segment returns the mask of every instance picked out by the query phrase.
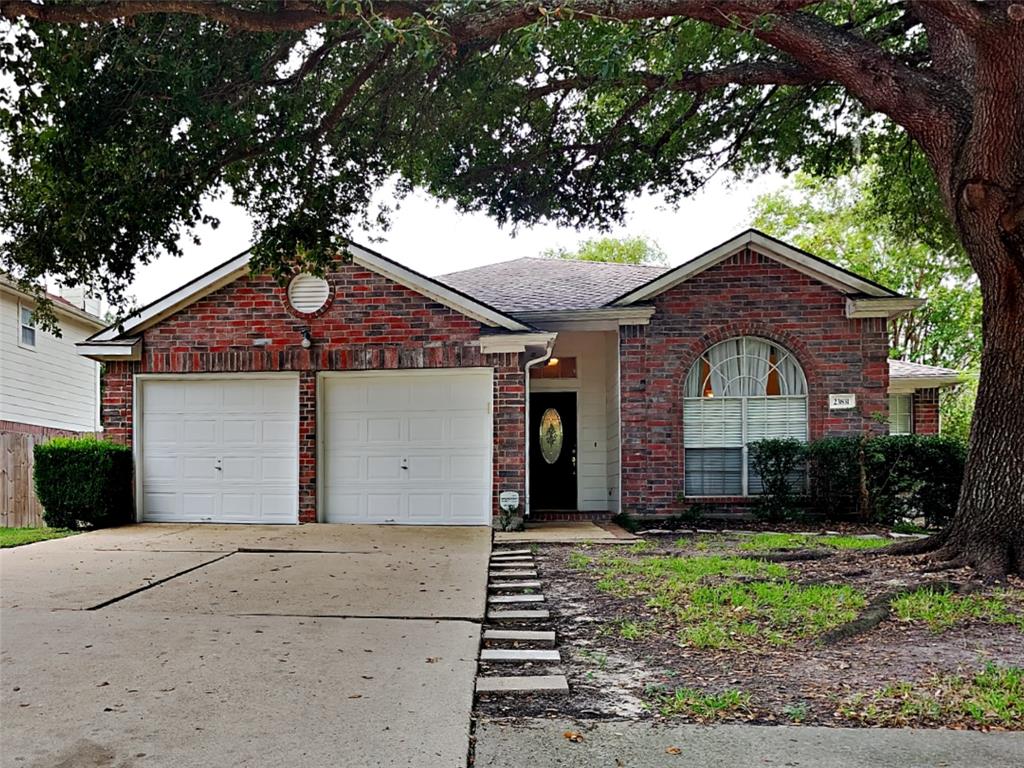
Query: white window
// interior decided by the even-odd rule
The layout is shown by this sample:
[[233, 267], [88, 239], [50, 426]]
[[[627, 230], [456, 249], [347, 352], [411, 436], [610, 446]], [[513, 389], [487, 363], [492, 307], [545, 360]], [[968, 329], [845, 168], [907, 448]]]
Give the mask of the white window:
[[36, 348], [36, 327], [33, 318], [33, 308], [19, 304], [18, 342], [20, 346], [32, 349]]
[[912, 409], [912, 394], [889, 395], [889, 433], [895, 435], [903, 435], [912, 434], [913, 430]]
[[806, 379], [798, 362], [787, 350], [769, 340], [753, 337], [740, 337], [722, 342], [708, 349], [692, 367], [685, 380], [684, 405], [684, 490], [686, 496], [743, 496], [759, 494], [761, 483], [751, 464], [748, 449], [749, 443], [768, 438], [794, 438], [806, 442], [808, 435]]

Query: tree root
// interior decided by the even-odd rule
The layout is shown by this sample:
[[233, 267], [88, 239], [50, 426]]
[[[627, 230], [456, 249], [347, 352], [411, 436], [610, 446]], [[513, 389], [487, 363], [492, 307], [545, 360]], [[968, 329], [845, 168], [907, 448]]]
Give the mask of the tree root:
[[893, 556], [928, 554], [943, 547], [949, 537], [949, 528], [937, 534], [925, 538], [902, 541], [874, 550], [871, 554]]
[[891, 615], [891, 603], [900, 596], [915, 591], [923, 589], [959, 591], [959, 585], [948, 581], [940, 580], [907, 587], [883, 593], [875, 597], [858, 617], [825, 633], [818, 638], [818, 645], [831, 645], [867, 632], [878, 626]]
[[967, 567], [970, 563], [964, 558], [955, 556], [950, 558], [934, 558], [922, 568], [922, 573], [932, 573], [941, 571], [952, 570]]
[[837, 551], [825, 549], [817, 549], [813, 550], [806, 549], [797, 551], [781, 550], [754, 555], [754, 559], [762, 560], [768, 562], [784, 562], [805, 561], [822, 560], [835, 555]]

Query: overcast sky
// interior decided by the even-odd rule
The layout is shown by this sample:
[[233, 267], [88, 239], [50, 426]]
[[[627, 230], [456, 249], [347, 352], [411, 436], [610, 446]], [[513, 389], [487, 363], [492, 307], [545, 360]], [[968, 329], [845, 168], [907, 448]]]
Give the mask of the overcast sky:
[[[574, 248], [579, 241], [602, 233], [547, 226], [519, 230], [503, 229], [484, 214], [464, 215], [422, 193], [403, 200], [401, 209], [394, 214], [392, 228], [384, 233], [358, 232], [355, 239], [416, 270], [431, 276], [524, 256], [533, 256], [550, 247]], [[784, 180], [777, 176], [764, 176], [751, 183], [734, 181], [728, 186], [725, 179], [714, 179], [707, 189], [674, 210], [647, 196], [632, 203], [628, 220], [611, 235], [643, 235], [659, 243], [674, 266], [728, 239], [750, 224], [750, 208], [757, 195], [779, 188]], [[245, 212], [225, 200], [212, 203], [208, 209], [222, 218], [218, 230], [199, 229], [202, 245], [183, 242], [184, 256], [180, 258], [165, 256], [139, 269], [131, 291], [141, 304], [150, 302], [248, 247], [251, 236], [251, 225]], [[372, 242], [370, 236], [384, 236], [384, 241]]]

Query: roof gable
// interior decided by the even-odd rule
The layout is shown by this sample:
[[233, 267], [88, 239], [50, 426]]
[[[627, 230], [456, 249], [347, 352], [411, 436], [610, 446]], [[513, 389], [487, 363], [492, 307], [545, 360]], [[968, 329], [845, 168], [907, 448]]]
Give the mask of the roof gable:
[[[488, 326], [513, 331], [530, 331], [529, 326], [478, 300], [438, 281], [423, 275], [364, 247], [353, 244], [348, 247], [353, 263], [387, 278]], [[121, 322], [107, 327], [90, 337], [89, 342], [110, 342], [134, 336], [208, 295], [226, 286], [248, 273], [251, 250], [247, 250], [140, 309]]]
[[650, 280], [646, 283], [622, 294], [609, 302], [610, 306], [626, 306], [651, 299], [720, 263], [747, 247], [753, 247], [761, 254], [824, 283], [849, 296], [859, 295], [876, 298], [895, 299], [903, 298], [899, 293], [759, 231], [755, 229], [750, 229], [695, 258]]

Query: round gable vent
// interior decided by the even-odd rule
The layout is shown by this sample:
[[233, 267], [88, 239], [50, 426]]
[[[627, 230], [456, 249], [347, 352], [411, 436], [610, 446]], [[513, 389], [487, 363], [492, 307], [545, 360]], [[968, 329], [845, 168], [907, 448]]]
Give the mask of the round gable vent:
[[329, 297], [330, 289], [328, 282], [324, 279], [307, 273], [301, 273], [293, 278], [289, 284], [287, 292], [289, 303], [295, 311], [304, 314], [311, 314], [320, 310], [326, 303]]

